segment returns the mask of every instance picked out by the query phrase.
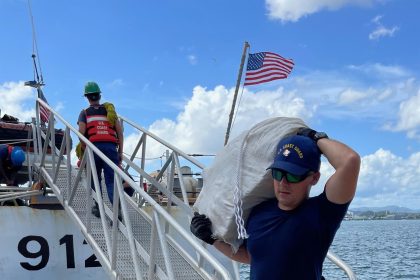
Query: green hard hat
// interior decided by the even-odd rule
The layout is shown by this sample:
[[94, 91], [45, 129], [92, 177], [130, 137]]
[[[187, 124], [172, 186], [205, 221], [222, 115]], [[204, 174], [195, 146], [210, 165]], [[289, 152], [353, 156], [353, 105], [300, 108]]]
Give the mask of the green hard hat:
[[85, 92], [84, 90], [85, 94], [84, 92], [85, 95], [97, 93], [101, 93], [101, 91], [97, 83], [90, 81], [92, 82], [87, 82], [85, 86]]

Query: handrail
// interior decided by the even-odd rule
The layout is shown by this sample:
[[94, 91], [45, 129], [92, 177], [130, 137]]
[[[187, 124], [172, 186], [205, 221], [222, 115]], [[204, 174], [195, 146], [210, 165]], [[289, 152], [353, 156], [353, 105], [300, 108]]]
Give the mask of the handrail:
[[330, 260], [340, 268], [344, 271], [350, 280], [355, 280], [357, 279], [355, 274], [352, 270], [347, 264], [331, 251], [328, 251], [327, 256], [329, 260]]
[[144, 128], [138, 125], [132, 121], [120, 115], [120, 119], [125, 122], [129, 124], [135, 128], [141, 131], [150, 137], [154, 139], [162, 144], [171, 150], [175, 151], [177, 153], [186, 159], [190, 161], [198, 167], [202, 169], [204, 169], [205, 166], [194, 158], [188, 155], [179, 149], [154, 134], [150, 132]]

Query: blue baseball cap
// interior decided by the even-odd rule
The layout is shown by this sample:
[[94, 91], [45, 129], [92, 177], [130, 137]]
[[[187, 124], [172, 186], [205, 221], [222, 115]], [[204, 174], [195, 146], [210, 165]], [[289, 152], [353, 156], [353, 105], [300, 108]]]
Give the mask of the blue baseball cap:
[[321, 160], [320, 162], [321, 153], [315, 141], [305, 136], [293, 135], [294, 136], [287, 137], [283, 139], [278, 143], [276, 155], [273, 164], [267, 169], [280, 169], [295, 175], [303, 175], [311, 171], [315, 172], [319, 171]]

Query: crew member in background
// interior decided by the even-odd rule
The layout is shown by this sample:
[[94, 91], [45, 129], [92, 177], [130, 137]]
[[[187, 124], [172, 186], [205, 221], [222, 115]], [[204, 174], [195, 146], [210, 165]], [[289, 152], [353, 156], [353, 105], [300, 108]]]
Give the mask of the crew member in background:
[[[101, 91], [97, 83], [93, 82], [86, 82], [84, 94], [88, 101], [90, 106], [87, 108], [81, 111], [78, 120], [79, 132], [84, 135], [106, 156], [114, 163], [118, 166], [122, 162], [123, 144], [124, 141], [122, 128], [113, 105], [109, 103], [100, 104], [101, 95]], [[95, 154], [94, 157], [99, 182], [101, 182], [101, 177], [102, 169], [104, 172], [105, 185], [106, 183], [108, 197], [111, 203], [113, 203], [114, 177], [114, 170], [108, 165], [101, 158]], [[98, 218], [100, 215], [97, 203], [95, 202], [91, 212]], [[91, 188], [94, 188], [93, 183]]]
[[[358, 154], [343, 143], [329, 139], [325, 133], [315, 131], [308, 128], [303, 128], [295, 135], [282, 139], [277, 146], [277, 152], [273, 164], [267, 168], [271, 170], [275, 198], [263, 202], [253, 208], [248, 218], [246, 227], [249, 237], [235, 254], [230, 245], [214, 238], [212, 234], [211, 221], [206, 216], [195, 213], [190, 226], [192, 233], [205, 242], [212, 245], [228, 257], [236, 261], [251, 264], [250, 280], [275, 280], [282, 279], [291, 280], [322, 279], [322, 268], [325, 257], [337, 231], [355, 194], [360, 166], [360, 158]], [[320, 177], [320, 163], [321, 152], [336, 171], [327, 180], [323, 191], [319, 196], [309, 197], [310, 190], [318, 181]]]
[[[77, 163], [77, 167], [79, 167], [80, 169], [81, 162], [84, 152], [84, 148], [82, 148], [82, 145], [80, 141], [76, 147], [76, 155], [78, 159]], [[123, 188], [126, 193], [131, 197], [133, 196], [135, 191], [130, 185], [130, 184], [123, 179], [122, 182]], [[132, 180], [134, 180], [133, 178], [128, 172], [124, 171]], [[123, 170], [124, 170], [122, 166], [120, 164], [120, 168]]]
[[23, 150], [19, 147], [14, 147], [10, 145], [6, 144], [0, 144], [0, 174], [1, 182], [3, 182], [10, 186], [16, 186], [16, 178], [17, 172], [21, 169], [22, 165], [25, 160], [25, 154]]

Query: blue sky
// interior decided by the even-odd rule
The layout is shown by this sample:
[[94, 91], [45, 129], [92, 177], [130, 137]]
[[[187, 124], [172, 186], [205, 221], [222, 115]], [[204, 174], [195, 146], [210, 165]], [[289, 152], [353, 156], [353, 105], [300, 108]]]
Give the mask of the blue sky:
[[[214, 154], [222, 148], [244, 41], [248, 41], [251, 46], [250, 52], [271, 51], [295, 60], [295, 67], [288, 79], [245, 88], [232, 133], [233, 137], [258, 122], [270, 117], [281, 116], [299, 117], [315, 129], [325, 131], [333, 138], [344, 142], [359, 152], [362, 158], [362, 166], [358, 188], [352, 207], [396, 205], [420, 209], [420, 58], [420, 46], [418, 37], [420, 1], [364, 0], [314, 0], [290, 1], [286, 0], [242, 1], [55, 1], [38, 0], [32, 2], [40, 61], [45, 83], [44, 92], [49, 102], [66, 120], [75, 125], [79, 111], [88, 104], [82, 96], [84, 83], [91, 80], [98, 82], [103, 92], [103, 100], [113, 102], [120, 114], [136, 122], [189, 153]], [[34, 114], [34, 92], [22, 86], [23, 81], [32, 79], [32, 33], [27, 1], [13, 0], [0, 0], [0, 34], [3, 39], [0, 45], [0, 112], [17, 116], [22, 120], [29, 120]], [[324, 180], [331, 172], [331, 167], [325, 162], [322, 169]], [[127, 134], [126, 153], [134, 147]], [[322, 180], [313, 192], [321, 192]], [[207, 163], [212, 160], [199, 158]]]

